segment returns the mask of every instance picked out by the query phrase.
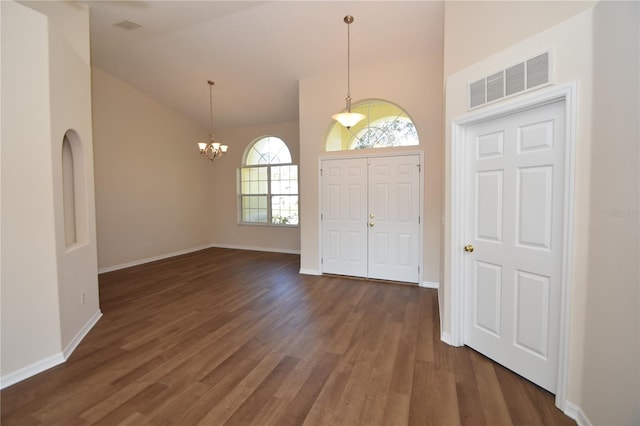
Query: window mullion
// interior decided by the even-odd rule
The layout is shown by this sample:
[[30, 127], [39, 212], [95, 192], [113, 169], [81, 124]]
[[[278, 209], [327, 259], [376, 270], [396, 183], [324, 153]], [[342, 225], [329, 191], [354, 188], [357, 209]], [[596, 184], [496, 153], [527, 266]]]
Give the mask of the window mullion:
[[267, 166], [267, 223], [272, 226], [272, 218], [271, 189], [271, 165]]

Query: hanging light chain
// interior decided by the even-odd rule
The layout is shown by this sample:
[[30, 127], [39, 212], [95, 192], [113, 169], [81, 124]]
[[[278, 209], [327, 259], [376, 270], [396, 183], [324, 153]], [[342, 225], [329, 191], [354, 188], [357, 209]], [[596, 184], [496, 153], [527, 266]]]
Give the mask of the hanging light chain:
[[354, 20], [353, 16], [350, 15], [346, 15], [343, 20], [347, 25], [347, 87], [346, 108], [346, 112], [342, 112], [337, 114], [332, 115], [332, 118], [348, 129], [355, 125], [360, 121], [365, 118], [364, 114], [356, 113], [351, 113], [351, 106], [350, 77], [350, 25]]
[[209, 136], [210, 142], [213, 142], [213, 115], [212, 92], [212, 88], [215, 83], [213, 81], [209, 80], [208, 79], [208, 83], [210, 87], [210, 129]]
[[354, 20], [353, 16], [348, 15], [344, 17], [344, 21], [347, 25], [347, 35], [348, 39], [347, 48], [347, 99], [346, 97], [347, 105], [347, 110], [350, 114], [351, 110], [351, 104], [350, 81], [350, 25]]

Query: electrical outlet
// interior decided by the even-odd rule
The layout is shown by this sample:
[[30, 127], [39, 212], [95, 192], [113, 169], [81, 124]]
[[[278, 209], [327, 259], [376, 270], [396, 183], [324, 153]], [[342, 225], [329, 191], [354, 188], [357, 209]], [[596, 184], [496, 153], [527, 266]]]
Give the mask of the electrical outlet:
[[81, 304], [83, 304], [84, 306], [85, 302], [85, 292], [81, 292], [81, 299], [80, 297]]

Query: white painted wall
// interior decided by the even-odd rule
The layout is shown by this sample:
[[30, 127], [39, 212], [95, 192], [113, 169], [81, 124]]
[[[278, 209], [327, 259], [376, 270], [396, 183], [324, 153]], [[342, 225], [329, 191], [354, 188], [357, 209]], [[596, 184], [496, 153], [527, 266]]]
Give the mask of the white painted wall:
[[[355, 103], [363, 99], [377, 98], [389, 101], [400, 106], [411, 116], [417, 129], [420, 142], [419, 147], [406, 147], [413, 151], [420, 150], [424, 152], [423, 186], [424, 190], [424, 260], [423, 281], [438, 282], [440, 273], [440, 232], [442, 176], [441, 168], [442, 138], [441, 132], [442, 114], [442, 57], [421, 58], [419, 54], [414, 61], [399, 61], [391, 63], [383, 63], [364, 68], [351, 68], [351, 92]], [[344, 71], [301, 80], [299, 85], [300, 105], [301, 194], [303, 198], [301, 213], [301, 270], [310, 273], [320, 273], [319, 174], [319, 159], [323, 156], [338, 157], [342, 155], [353, 155], [353, 151], [324, 153], [324, 142], [332, 122], [331, 115], [344, 108]], [[402, 149], [384, 149], [388, 152], [402, 151]], [[379, 154], [383, 149], [376, 149]]]
[[1, 194], [2, 200], [1, 319], [1, 354], [0, 373], [2, 378], [27, 366], [58, 355], [61, 350], [56, 252], [55, 218], [53, 214], [54, 198], [52, 183], [52, 147], [50, 137], [51, 117], [49, 90], [48, 35], [47, 17], [14, 2], [0, 2], [0, 11], [2, 23], [2, 162], [1, 166], [2, 182]]
[[[88, 47], [88, 9], [83, 5], [33, 3], [30, 7], [43, 6], [54, 18], [14, 2], [2, 2], [2, 171], [2, 350], [1, 375], [4, 386], [61, 362], [69, 355], [99, 317], [93, 183], [89, 52]], [[62, 187], [62, 140], [69, 129], [74, 130], [75, 140], [74, 159], [77, 167], [76, 176], [81, 177], [75, 196], [81, 240], [73, 247], [66, 247], [65, 238]], [[66, 31], [57, 31], [61, 25]]]
[[[452, 121], [467, 114], [467, 83], [549, 49], [553, 51], [555, 85], [577, 82], [577, 104], [574, 253], [572, 258], [571, 331], [569, 338], [569, 365], [568, 402], [573, 412], [583, 424], [638, 424], [638, 366], [638, 218], [630, 217], [638, 210], [638, 17], [637, 4], [601, 2], [597, 6], [523, 40], [519, 31], [495, 30], [504, 39], [511, 40], [511, 45], [446, 77], [445, 132], [446, 149], [445, 158], [445, 217], [450, 218], [456, 213], [449, 210], [451, 191], [450, 185], [451, 143], [450, 126]], [[445, 335], [451, 331], [449, 257], [450, 247], [450, 228], [448, 223], [445, 227], [444, 278], [440, 291], [442, 331]], [[463, 42], [445, 45], [445, 64], [451, 52], [454, 64], [459, 63], [460, 48]], [[608, 218], [602, 212], [608, 209], [630, 211], [631, 216], [624, 218]], [[492, 4], [487, 10], [476, 9], [475, 20], [481, 22], [500, 5]], [[452, 27], [447, 27], [445, 41], [455, 36]], [[454, 11], [447, 6], [447, 22], [453, 19]], [[469, 24], [468, 33], [473, 34], [481, 28]], [[493, 46], [484, 46], [485, 51], [491, 52]], [[521, 19], [514, 11], [513, 20]]]
[[640, 2], [602, 2], [595, 7], [593, 32], [594, 48], [592, 143], [589, 214], [590, 218], [586, 296], [583, 321], [584, 337], [582, 387], [580, 405], [591, 424], [640, 425], [640, 270], [638, 263], [640, 256], [640, 87]]

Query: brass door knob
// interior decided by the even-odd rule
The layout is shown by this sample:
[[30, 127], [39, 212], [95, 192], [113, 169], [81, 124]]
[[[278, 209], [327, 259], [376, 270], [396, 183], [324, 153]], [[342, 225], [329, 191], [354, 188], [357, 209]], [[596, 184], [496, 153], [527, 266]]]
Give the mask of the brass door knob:
[[368, 223], [369, 227], [373, 227], [374, 225], [374, 223], [372, 222], [370, 222]]
[[469, 244], [464, 247], [465, 252], [473, 252], [474, 250], [474, 249], [473, 245]]

